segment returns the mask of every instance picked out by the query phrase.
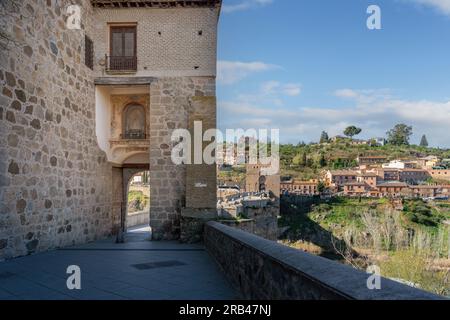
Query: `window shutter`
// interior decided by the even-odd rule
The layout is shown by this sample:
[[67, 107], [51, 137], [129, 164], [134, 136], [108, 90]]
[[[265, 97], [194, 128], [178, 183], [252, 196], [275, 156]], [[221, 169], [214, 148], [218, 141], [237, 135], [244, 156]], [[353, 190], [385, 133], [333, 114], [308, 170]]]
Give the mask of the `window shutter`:
[[94, 51], [93, 46], [93, 41], [87, 36], [85, 36], [85, 65], [92, 70], [93, 70]]

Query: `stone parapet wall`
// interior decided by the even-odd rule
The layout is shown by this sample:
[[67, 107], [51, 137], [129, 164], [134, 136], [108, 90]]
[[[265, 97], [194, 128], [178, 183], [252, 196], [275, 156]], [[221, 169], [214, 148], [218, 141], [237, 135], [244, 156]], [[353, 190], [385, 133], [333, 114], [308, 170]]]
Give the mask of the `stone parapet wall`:
[[368, 290], [367, 285], [368, 274], [330, 260], [308, 254], [303, 252], [215, 222], [208, 222], [205, 227], [204, 243], [208, 251], [216, 261], [233, 286], [240, 291], [243, 298], [257, 300], [347, 300], [351, 299], [364, 300], [399, 300], [408, 299], [415, 300], [440, 299], [441, 297], [385, 279], [381, 280], [381, 290]]

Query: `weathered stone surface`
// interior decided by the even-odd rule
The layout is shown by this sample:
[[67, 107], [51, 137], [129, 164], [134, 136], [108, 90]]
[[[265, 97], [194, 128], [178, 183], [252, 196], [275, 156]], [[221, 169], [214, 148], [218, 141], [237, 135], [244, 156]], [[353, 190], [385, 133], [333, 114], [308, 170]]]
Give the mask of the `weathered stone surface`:
[[1, 250], [7, 247], [8, 243], [8, 240], [6, 239], [0, 239], [0, 250]]
[[5, 73], [6, 81], [7, 85], [11, 87], [15, 87], [16, 85], [16, 80], [14, 75], [12, 74], [14, 73], [6, 72]]
[[29, 46], [25, 46], [23, 49], [25, 54], [29, 57], [31, 57], [33, 54], [33, 49]]
[[33, 119], [30, 123], [30, 124], [33, 128], [37, 130], [41, 129], [41, 125], [39, 119]]
[[18, 145], [18, 136], [14, 134], [9, 134], [7, 139], [8, 141], [8, 145], [11, 147], [17, 147]]
[[11, 103], [10, 108], [20, 111], [22, 107], [22, 104], [17, 100], [15, 100]]
[[17, 163], [12, 160], [11, 161], [8, 168], [8, 172], [12, 174], [19, 174], [19, 167]]
[[57, 158], [54, 156], [53, 155], [50, 159], [50, 162], [51, 166], [55, 167], [57, 164]]
[[46, 209], [48, 209], [52, 207], [52, 201], [48, 199], [46, 199], [44, 205]]
[[26, 95], [24, 91], [19, 89], [16, 89], [15, 92], [15, 94], [18, 100], [20, 100], [22, 102], [26, 102]]
[[25, 108], [25, 112], [23, 113], [31, 115], [33, 114], [33, 106], [31, 105], [27, 105]]
[[26, 247], [29, 252], [34, 252], [36, 249], [39, 243], [39, 240], [36, 239], [31, 241], [26, 244]]
[[5, 87], [4, 86], [2, 93], [3, 95], [8, 97], [11, 98], [13, 97], [13, 95], [12, 91]]
[[19, 214], [24, 212], [27, 204], [25, 200], [23, 199], [21, 199], [17, 201], [16, 208], [17, 213], [19, 213]]
[[50, 47], [51, 51], [54, 55], [58, 55], [58, 51], [59, 51], [57, 46], [54, 42], [50, 42]]
[[12, 123], [16, 123], [15, 116], [13, 112], [8, 110], [7, 112], [6, 110], [6, 120]]

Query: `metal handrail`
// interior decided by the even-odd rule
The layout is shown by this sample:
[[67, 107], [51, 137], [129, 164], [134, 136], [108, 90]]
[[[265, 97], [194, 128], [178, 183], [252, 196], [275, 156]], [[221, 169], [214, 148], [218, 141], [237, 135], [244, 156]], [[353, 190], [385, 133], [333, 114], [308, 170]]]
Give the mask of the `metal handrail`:
[[111, 56], [105, 55], [106, 71], [137, 71], [137, 56]]

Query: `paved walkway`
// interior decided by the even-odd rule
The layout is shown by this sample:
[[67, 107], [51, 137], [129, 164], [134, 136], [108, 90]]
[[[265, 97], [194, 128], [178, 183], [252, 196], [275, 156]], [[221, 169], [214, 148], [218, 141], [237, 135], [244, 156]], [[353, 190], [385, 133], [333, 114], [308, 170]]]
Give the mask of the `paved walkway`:
[[[127, 234], [127, 243], [117, 244], [111, 239], [81, 246], [41, 253], [0, 263], [0, 299], [48, 299], [52, 300], [69, 299], [95, 300], [114, 299], [150, 300], [209, 300], [236, 299], [237, 295], [230, 287], [212, 259], [201, 245], [183, 245], [176, 242], [154, 242], [146, 241], [149, 235], [148, 231], [139, 229]], [[65, 271], [69, 265], [78, 265], [81, 269], [81, 290], [67, 290], [66, 281], [69, 276]]]

